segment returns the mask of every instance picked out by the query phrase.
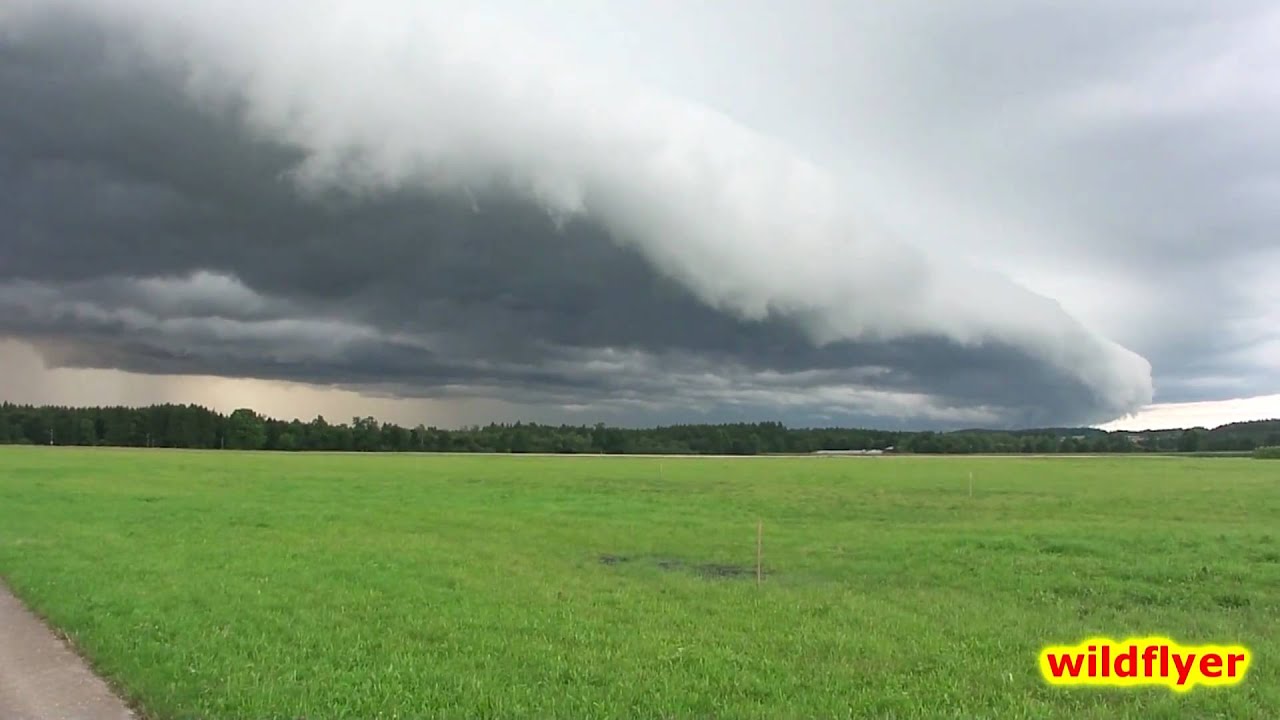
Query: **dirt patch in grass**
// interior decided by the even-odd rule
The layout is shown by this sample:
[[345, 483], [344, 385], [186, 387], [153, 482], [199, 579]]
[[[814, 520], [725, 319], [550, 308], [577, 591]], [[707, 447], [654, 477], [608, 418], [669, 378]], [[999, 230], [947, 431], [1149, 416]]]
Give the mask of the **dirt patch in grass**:
[[696, 571], [701, 575], [712, 578], [729, 578], [751, 576], [755, 575], [755, 569], [750, 567], [734, 565], [710, 563], [696, 566]]
[[[658, 557], [649, 559], [657, 568], [671, 572], [689, 572], [708, 579], [722, 579], [755, 576], [755, 568], [750, 566], [719, 563], [692, 563], [682, 559]], [[614, 566], [636, 560], [637, 558], [613, 554], [602, 554], [597, 558], [601, 565]]]
[[1246, 596], [1238, 593], [1229, 593], [1216, 596], [1215, 600], [1218, 606], [1227, 609], [1240, 609], [1249, 607], [1250, 603], [1250, 599]]

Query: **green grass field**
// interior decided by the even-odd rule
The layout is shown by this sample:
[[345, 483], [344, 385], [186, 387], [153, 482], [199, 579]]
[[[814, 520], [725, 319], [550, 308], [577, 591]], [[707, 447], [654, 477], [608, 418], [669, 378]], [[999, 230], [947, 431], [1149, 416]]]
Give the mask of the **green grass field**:
[[[807, 458], [697, 459], [285, 454], [0, 447], [0, 574], [17, 594], [66, 633], [125, 696], [153, 718], [868, 717], [1280, 718], [1280, 474], [1273, 464], [1249, 459], [1101, 458]], [[1093, 633], [1114, 636], [1165, 634], [1182, 643], [1243, 643], [1254, 651], [1253, 665], [1239, 686], [1190, 691], [1051, 687], [1038, 676], [1037, 653], [1045, 643], [1074, 643]], [[763, 520], [765, 583], [757, 588], [754, 569], [757, 519]]]

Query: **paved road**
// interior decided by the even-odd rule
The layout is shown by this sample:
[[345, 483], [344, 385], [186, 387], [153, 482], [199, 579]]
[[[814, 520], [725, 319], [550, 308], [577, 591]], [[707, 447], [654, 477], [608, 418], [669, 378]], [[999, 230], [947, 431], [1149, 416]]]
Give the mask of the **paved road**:
[[7, 720], [135, 720], [135, 716], [64, 642], [57, 637], [34, 615], [28, 610], [0, 583], [0, 718]]

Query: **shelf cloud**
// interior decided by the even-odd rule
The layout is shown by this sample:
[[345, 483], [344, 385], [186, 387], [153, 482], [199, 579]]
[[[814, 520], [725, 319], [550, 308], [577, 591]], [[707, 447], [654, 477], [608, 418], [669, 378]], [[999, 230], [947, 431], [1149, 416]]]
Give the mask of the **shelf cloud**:
[[[55, 366], [296, 381], [397, 397], [495, 399], [521, 406], [529, 417], [562, 417], [568, 408], [622, 420], [780, 417], [794, 423], [890, 422], [932, 426], [1096, 423], [1132, 412], [1153, 400], [1152, 363], [1005, 268], [978, 261], [940, 225], [918, 234], [880, 194], [850, 181], [842, 161], [823, 162], [762, 122], [755, 127], [724, 110], [628, 74], [503, 5], [460, 3], [146, 2], [139, 0], [8, 2], [0, 18], [0, 218], [0, 334], [32, 344]], [[1169, 97], [1154, 106], [1115, 83], [1107, 89], [1055, 96], [1051, 106], [1065, 119], [1098, 107], [1129, 122], [1197, 98]]]

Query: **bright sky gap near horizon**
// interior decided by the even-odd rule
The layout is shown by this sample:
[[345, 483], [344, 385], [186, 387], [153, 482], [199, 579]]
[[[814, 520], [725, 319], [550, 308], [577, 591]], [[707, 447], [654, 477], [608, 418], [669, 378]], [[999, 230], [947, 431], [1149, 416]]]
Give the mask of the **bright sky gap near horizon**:
[[1280, 101], [1280, 8], [1268, 2], [1084, 1], [1058, 8], [1004, 0], [784, 3], [748, 0], [726, 8], [677, 2], [247, 2], [235, 0], [7, 0], [0, 12], [0, 400], [66, 404], [201, 403], [224, 411], [247, 405], [275, 417], [362, 416], [445, 426], [508, 420], [635, 425], [740, 420], [921, 429], [1089, 424], [1124, 429], [1206, 425], [1280, 415]]

